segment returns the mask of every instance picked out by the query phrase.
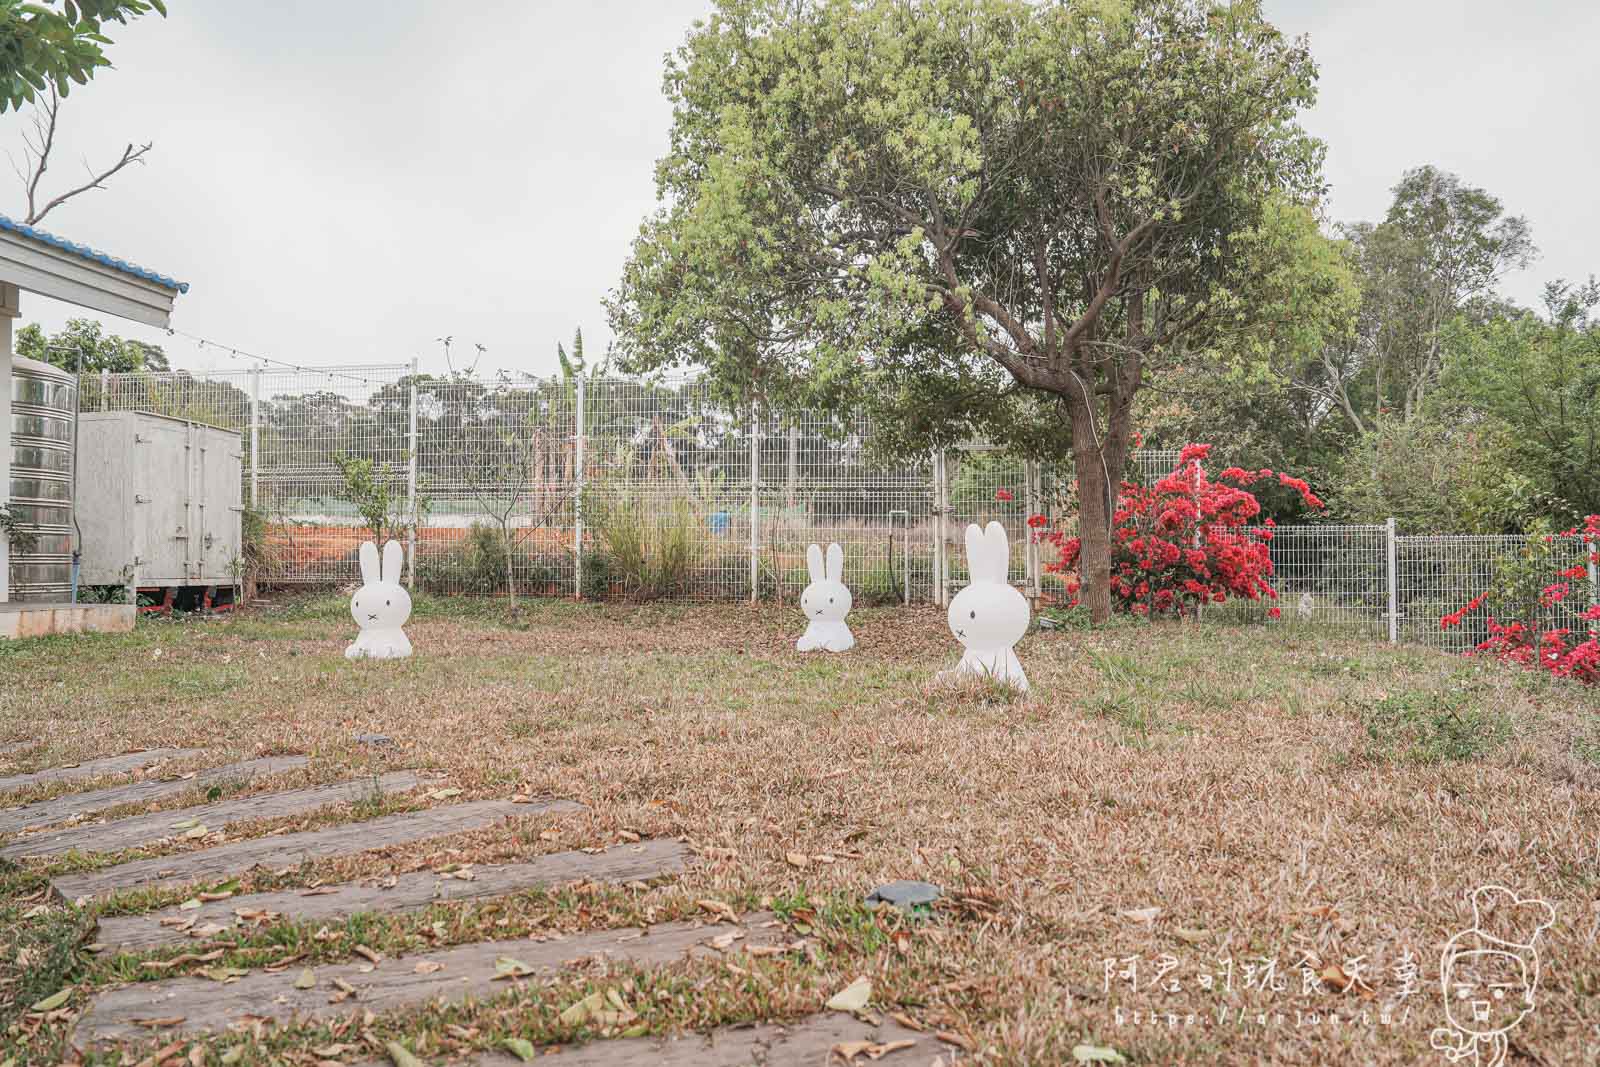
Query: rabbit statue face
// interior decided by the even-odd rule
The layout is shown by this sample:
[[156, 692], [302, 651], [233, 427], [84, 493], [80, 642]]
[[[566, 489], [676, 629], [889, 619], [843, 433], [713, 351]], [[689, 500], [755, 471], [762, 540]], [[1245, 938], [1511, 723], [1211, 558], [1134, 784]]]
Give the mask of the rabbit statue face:
[[381, 569], [378, 549], [374, 542], [364, 542], [360, 549], [360, 562], [363, 584], [351, 601], [351, 615], [363, 631], [399, 629], [407, 620], [411, 612], [411, 598], [400, 582], [404, 561], [404, 551], [400, 542], [392, 540], [384, 545]]
[[947, 618], [952, 633], [969, 651], [986, 652], [1008, 649], [1024, 637], [1029, 624], [1030, 612], [1025, 596], [1008, 584], [1009, 544], [1005, 529], [997, 522], [990, 522], [985, 530], [970, 524], [966, 532], [967, 558], [972, 582], [956, 594], [948, 607]]
[[852, 606], [852, 595], [842, 581], [843, 555], [841, 546], [835, 543], [828, 546], [825, 566], [822, 549], [816, 543], [809, 546], [807, 556], [810, 583], [801, 596], [800, 604], [808, 623], [816, 620], [842, 622]]

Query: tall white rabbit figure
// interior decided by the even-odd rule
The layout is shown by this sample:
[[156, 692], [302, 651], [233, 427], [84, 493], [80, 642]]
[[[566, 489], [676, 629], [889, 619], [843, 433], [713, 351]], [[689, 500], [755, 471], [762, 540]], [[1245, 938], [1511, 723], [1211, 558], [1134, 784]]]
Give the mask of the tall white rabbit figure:
[[1025, 596], [1009, 584], [1009, 542], [1003, 525], [993, 520], [984, 528], [969, 524], [965, 536], [970, 584], [957, 593], [949, 605], [947, 617], [952, 633], [966, 648], [961, 660], [955, 669], [939, 673], [940, 681], [953, 681], [968, 676], [988, 677], [1026, 692], [1029, 683], [1013, 647], [1026, 633], [1031, 615]]
[[795, 647], [803, 652], [820, 650], [838, 652], [849, 650], [856, 642], [844, 619], [852, 605], [852, 595], [842, 581], [843, 553], [840, 544], [834, 543], [827, 548], [826, 569], [822, 550], [816, 543], [808, 546], [807, 555], [810, 583], [802, 595], [800, 604], [809, 625]]
[[345, 656], [351, 659], [364, 658], [387, 659], [409, 657], [413, 649], [402, 629], [411, 612], [411, 598], [400, 582], [404, 563], [404, 548], [398, 540], [390, 540], [384, 546], [380, 570], [379, 551], [374, 541], [361, 544], [359, 556], [363, 583], [352, 598], [351, 613], [360, 628], [359, 637], [346, 649]]

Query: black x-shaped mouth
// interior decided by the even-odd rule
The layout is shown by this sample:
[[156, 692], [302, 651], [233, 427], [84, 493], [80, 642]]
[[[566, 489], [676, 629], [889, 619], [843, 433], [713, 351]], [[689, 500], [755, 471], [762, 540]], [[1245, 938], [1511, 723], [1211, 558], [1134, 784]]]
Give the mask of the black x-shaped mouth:
[[957, 637], [960, 638], [964, 637], [965, 635], [964, 631], [959, 629], [955, 631]]
[[824, 613], [822, 609], [818, 609], [814, 614], [818, 616], [820, 616]]
[[378, 621], [378, 614], [369, 614], [368, 617], [369, 621]]

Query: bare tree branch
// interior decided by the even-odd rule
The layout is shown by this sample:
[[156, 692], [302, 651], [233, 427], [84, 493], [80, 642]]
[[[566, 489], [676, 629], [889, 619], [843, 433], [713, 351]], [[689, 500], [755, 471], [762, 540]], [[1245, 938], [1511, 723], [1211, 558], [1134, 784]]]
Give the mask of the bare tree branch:
[[132, 164], [143, 164], [144, 158], [153, 148], [152, 141], [142, 145], [128, 144], [118, 160], [108, 168], [97, 172], [85, 162], [89, 180], [50, 199], [41, 206], [39, 187], [49, 166], [58, 126], [60, 100], [53, 87], [46, 101], [40, 102], [33, 117], [33, 132], [23, 134], [25, 168], [19, 168], [13, 159], [13, 168], [25, 186], [27, 211], [23, 221], [29, 225], [36, 225], [58, 206], [87, 191], [105, 188], [104, 182]]

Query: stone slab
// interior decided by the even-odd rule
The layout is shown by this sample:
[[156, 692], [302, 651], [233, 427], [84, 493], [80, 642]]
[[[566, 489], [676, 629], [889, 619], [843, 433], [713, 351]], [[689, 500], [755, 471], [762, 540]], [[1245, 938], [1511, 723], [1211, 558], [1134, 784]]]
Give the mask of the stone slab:
[[134, 630], [136, 618], [136, 606], [127, 604], [61, 604], [8, 602], [0, 605], [0, 639], [14, 639], [86, 632], [125, 633]]
[[409, 791], [422, 783], [420, 777], [412, 771], [398, 771], [374, 778], [354, 779], [338, 783], [243, 797], [179, 809], [170, 809], [101, 824], [83, 825], [29, 835], [0, 849], [0, 857], [15, 859], [63, 854], [75, 850], [84, 853], [105, 853], [134, 848], [184, 832], [173, 824], [193, 820], [213, 831], [235, 822], [300, 814], [333, 804], [348, 803], [369, 796], [375, 789], [385, 794]]
[[[553, 1067], [620, 1067], [639, 1063], [662, 1067], [836, 1067], [848, 1062], [829, 1053], [836, 1045], [867, 1040], [881, 1046], [905, 1040], [913, 1043], [872, 1060], [863, 1055], [849, 1062], [859, 1066], [873, 1062], [888, 1067], [948, 1067], [959, 1062], [960, 1052], [929, 1033], [912, 1030], [886, 1018], [878, 1026], [839, 1012], [805, 1018], [794, 1023], [722, 1028], [705, 1034], [691, 1034], [668, 1038], [635, 1038], [593, 1041], [585, 1045], [544, 1052], [535, 1062]], [[488, 1053], [459, 1062], [466, 1067], [524, 1067], [521, 1060], [507, 1053]], [[388, 1067], [388, 1059], [368, 1061], [360, 1067]]]
[[146, 803], [159, 798], [185, 792], [197, 786], [232, 781], [247, 781], [256, 776], [274, 774], [307, 766], [309, 759], [304, 756], [272, 756], [199, 771], [193, 778], [166, 780], [145, 780], [93, 791], [70, 794], [0, 811], [0, 835], [62, 822], [76, 815], [87, 815], [127, 804]]
[[180, 854], [133, 861], [53, 880], [54, 889], [68, 900], [109, 896], [123, 890], [160, 888], [228, 878], [258, 866], [277, 868], [296, 866], [309, 859], [353, 854], [489, 826], [509, 817], [582, 810], [582, 805], [567, 801], [521, 804], [506, 800], [491, 800], [445, 806], [290, 834], [264, 836]]
[[188, 941], [191, 934], [161, 921], [194, 918], [194, 927], [235, 926], [238, 911], [277, 913], [283, 921], [336, 923], [363, 912], [394, 914], [425, 909], [435, 903], [487, 898], [578, 881], [622, 883], [680, 873], [693, 858], [687, 847], [675, 841], [657, 841], [615, 846], [598, 855], [577, 851], [544, 855], [524, 863], [474, 867], [470, 881], [426, 871], [397, 875], [393, 887], [354, 883], [322, 888], [315, 896], [293, 890], [238, 896], [185, 911], [175, 907], [142, 914], [101, 919], [95, 939], [107, 954], [141, 951]]
[[94, 760], [70, 767], [55, 768], [0, 778], [0, 793], [21, 790], [55, 782], [81, 780], [131, 772], [163, 761], [200, 755], [201, 749], [158, 748]]
[[[248, 1014], [282, 1023], [326, 1021], [360, 1009], [379, 1013], [415, 1009], [436, 1000], [452, 1003], [495, 997], [511, 988], [511, 981], [497, 978], [496, 960], [506, 956], [526, 966], [530, 977], [554, 974], [570, 966], [596, 957], [648, 966], [669, 963], [690, 956], [718, 956], [723, 952], [709, 942], [735, 932], [745, 935], [724, 950], [733, 954], [752, 944], [782, 944], [786, 935], [767, 912], [749, 916], [738, 926], [678, 922], [641, 930], [612, 930], [540, 942], [524, 939], [477, 943], [370, 964], [359, 962], [312, 967], [313, 988], [295, 988], [304, 969], [292, 966], [279, 973], [255, 972], [229, 984], [189, 977], [128, 985], [95, 997], [79, 1021], [73, 1038], [80, 1044], [149, 1039], [154, 1032], [134, 1020], [181, 1017], [183, 1021], [161, 1029], [161, 1034], [222, 1032]], [[334, 1004], [329, 996], [338, 990], [335, 979], [355, 988], [355, 995]], [[442, 965], [419, 974], [418, 963]]]

